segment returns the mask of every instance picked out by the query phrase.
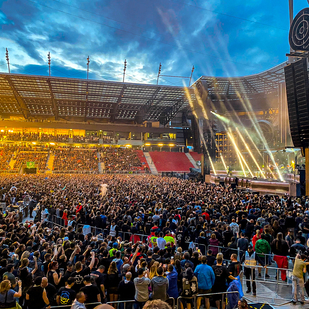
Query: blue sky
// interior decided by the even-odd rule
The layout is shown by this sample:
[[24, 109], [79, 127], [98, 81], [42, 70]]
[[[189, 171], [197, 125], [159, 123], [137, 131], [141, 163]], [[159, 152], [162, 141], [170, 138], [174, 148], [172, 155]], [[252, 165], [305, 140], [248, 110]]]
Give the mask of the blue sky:
[[[202, 75], [227, 76], [240, 76], [258, 73], [286, 61], [285, 54], [289, 51], [288, 38], [289, 23], [288, 0], [161, 0], [94, 0], [90, 1], [78, 0], [0, 0], [0, 71], [6, 72], [5, 48], [9, 49], [12, 73], [21, 73], [43, 75], [48, 75], [47, 52], [51, 52], [53, 76], [86, 78], [86, 57], [90, 55], [90, 79], [97, 79], [122, 81], [123, 61], [127, 60], [126, 81], [141, 83], [155, 83], [159, 66], [162, 62], [162, 74], [176, 76], [189, 76], [193, 65], [195, 69], [193, 76], [194, 81]], [[182, 85], [182, 79], [171, 77], [161, 77], [160, 84]], [[294, 14], [308, 5], [307, 0], [296, 0], [294, 6]]]

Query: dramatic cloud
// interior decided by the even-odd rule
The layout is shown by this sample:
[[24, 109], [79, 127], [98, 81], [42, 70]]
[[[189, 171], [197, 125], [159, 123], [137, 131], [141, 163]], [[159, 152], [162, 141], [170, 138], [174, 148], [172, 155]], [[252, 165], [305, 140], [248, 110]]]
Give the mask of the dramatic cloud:
[[[90, 78], [121, 81], [123, 74], [123, 62], [127, 61], [126, 81], [141, 83], [156, 83], [158, 68], [161, 62], [163, 75], [182, 76], [189, 77], [193, 64], [195, 68], [193, 81], [202, 75], [241, 75], [254, 74], [268, 69], [286, 60], [285, 54], [289, 51], [288, 40], [289, 19], [288, 14], [288, 4], [278, 0], [269, 1], [263, 0], [244, 1], [240, 0], [212, 0], [206, 1], [194, 0], [106, 0], [102, 1], [68, 0], [1, 0], [0, 23], [1, 27], [0, 42], [0, 71], [6, 71], [5, 48], [9, 49], [12, 73], [48, 75], [47, 52], [51, 52], [52, 62], [52, 75], [66, 77], [86, 78], [86, 56], [90, 55]], [[182, 79], [162, 76], [160, 80], [162, 84], [182, 85]], [[296, 10], [303, 8], [298, 2]]]

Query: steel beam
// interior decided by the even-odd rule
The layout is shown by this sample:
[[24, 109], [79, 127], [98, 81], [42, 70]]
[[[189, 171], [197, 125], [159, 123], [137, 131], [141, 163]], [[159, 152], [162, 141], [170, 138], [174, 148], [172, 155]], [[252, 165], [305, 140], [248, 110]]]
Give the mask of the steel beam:
[[54, 97], [52, 87], [49, 79], [46, 80], [49, 87], [51, 97], [52, 101], [52, 107], [55, 119], [56, 120], [60, 119], [59, 118], [58, 109], [57, 103]]
[[19, 108], [23, 115], [25, 119], [28, 119], [30, 115], [30, 112], [27, 106], [21, 97], [18, 93], [12, 81], [9, 76], [5, 76], [5, 78], [9, 84], [13, 92], [15, 98], [17, 102]]
[[127, 87], [128, 86], [124, 85], [118, 97], [117, 102], [118, 103], [114, 104], [113, 112], [111, 113], [110, 120], [112, 122], [114, 122], [117, 114], [119, 104], [121, 104], [121, 101], [123, 97], [124, 92]]

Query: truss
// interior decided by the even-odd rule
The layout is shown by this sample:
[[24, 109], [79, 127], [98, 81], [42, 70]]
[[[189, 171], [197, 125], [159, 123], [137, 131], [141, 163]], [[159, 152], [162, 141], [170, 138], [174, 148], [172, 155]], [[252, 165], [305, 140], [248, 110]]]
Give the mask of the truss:
[[[112, 122], [124, 120], [129, 121], [134, 121], [137, 115], [141, 114], [144, 120], [155, 121], [159, 121], [159, 117], [167, 113], [167, 120], [181, 108], [188, 106], [188, 101], [183, 87], [126, 83], [103, 81], [85, 80], [69, 78], [62, 78], [0, 73], [0, 115], [8, 116], [17, 115], [27, 118], [47, 118], [58, 119], [77, 118], [83, 121], [92, 120], [101, 121], [105, 119]], [[195, 98], [191, 88], [189, 88], [193, 101]]]

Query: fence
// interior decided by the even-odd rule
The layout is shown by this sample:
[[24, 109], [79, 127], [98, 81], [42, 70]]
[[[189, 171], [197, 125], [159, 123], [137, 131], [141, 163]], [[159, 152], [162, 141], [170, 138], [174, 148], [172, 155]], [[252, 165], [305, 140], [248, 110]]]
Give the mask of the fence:
[[[245, 252], [244, 252], [238, 248], [232, 248], [228, 247], [211, 245], [207, 245], [195, 242], [184, 242], [188, 245], [191, 243], [200, 250], [202, 247], [206, 255], [208, 248], [217, 248], [219, 252], [223, 253], [225, 260], [230, 260], [230, 253], [236, 253], [239, 260]], [[138, 241], [144, 242], [145, 244], [148, 240], [149, 235], [145, 234], [140, 234], [136, 233], [132, 234], [131, 232], [125, 232], [119, 231], [118, 234], [123, 240], [131, 240], [133, 244]], [[102, 234], [103, 237], [106, 237], [109, 233], [108, 229], [105, 229], [94, 226], [90, 226], [92, 235]], [[267, 254], [263, 253], [258, 254], [264, 256], [264, 258], [260, 258], [260, 260], [264, 260], [263, 263], [264, 265], [268, 265], [269, 261], [273, 261], [275, 257], [281, 257], [271, 253]], [[49, 217], [49, 222], [51, 222], [62, 227], [65, 227], [65, 221], [61, 218], [54, 215]], [[288, 261], [294, 261], [296, 257], [287, 256]], [[77, 228], [83, 227], [86, 224], [77, 224]]]
[[[227, 295], [232, 294], [239, 294], [239, 292], [237, 291], [233, 291], [229, 292], [215, 293], [199, 294], [192, 296], [193, 304], [193, 308], [197, 308], [197, 300], [200, 298], [210, 298], [216, 295], [221, 295], [221, 308], [224, 309], [226, 301]], [[134, 304], [137, 302], [134, 300], [126, 300], [122, 301], [115, 301], [107, 302], [107, 304], [114, 306], [118, 309], [120, 306], [122, 309], [126, 309], [128, 303], [129, 304]], [[180, 309], [181, 308], [180, 304], [182, 299], [183, 300], [188, 300], [188, 298], [185, 298], [180, 296], [176, 299], [171, 297], [170, 296], [166, 302], [167, 302], [172, 305], [172, 309], [176, 308]], [[61, 305], [57, 306], [51, 306], [51, 309], [67, 309], [71, 308], [72, 305]], [[95, 302], [93, 303], [85, 303], [86, 307], [91, 304], [91, 307], [100, 305], [103, 304], [99, 302]], [[229, 307], [229, 309], [236, 308], [234, 307]], [[123, 304], [123, 306], [119, 305]]]

